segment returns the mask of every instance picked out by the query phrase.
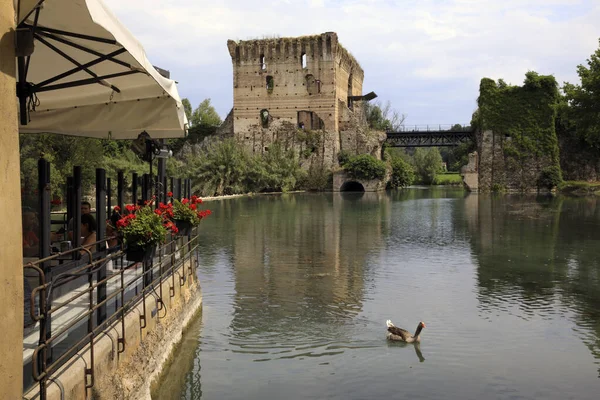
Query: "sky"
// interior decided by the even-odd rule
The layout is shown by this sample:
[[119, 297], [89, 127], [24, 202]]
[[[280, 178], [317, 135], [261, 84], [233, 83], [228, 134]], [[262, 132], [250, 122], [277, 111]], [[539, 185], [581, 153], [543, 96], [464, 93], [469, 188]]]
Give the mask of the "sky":
[[474, 110], [481, 78], [503, 79], [510, 84], [522, 84], [526, 72], [532, 70], [545, 75], [554, 75], [559, 83], [579, 83], [576, 69], [599, 47], [600, 29], [600, 0], [461, 0], [445, 1], [423, 0], [212, 0], [104, 0], [119, 19], [143, 45], [150, 60], [154, 65], [170, 70], [172, 79], [176, 80], [181, 97], [187, 97], [195, 108], [204, 98], [209, 98], [223, 119], [233, 106], [232, 63], [226, 45], [227, 39], [244, 40], [267, 37], [291, 37], [324, 33], [330, 31], [337, 32], [340, 43], [356, 57], [365, 72], [363, 93], [374, 91], [382, 102], [390, 101], [393, 108], [407, 117], [406, 124], [441, 124], [468, 123]]

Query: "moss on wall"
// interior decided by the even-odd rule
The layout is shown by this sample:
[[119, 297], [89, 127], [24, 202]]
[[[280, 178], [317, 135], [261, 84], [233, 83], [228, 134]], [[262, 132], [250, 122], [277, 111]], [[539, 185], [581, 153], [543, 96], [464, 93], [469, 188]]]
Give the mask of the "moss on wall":
[[[542, 76], [530, 70], [526, 75], [523, 87], [508, 85], [502, 80], [496, 82], [488, 77], [481, 80], [478, 103], [479, 109], [474, 115], [474, 126], [478, 127], [479, 132], [478, 143], [484, 169], [480, 171], [480, 180], [483, 184], [483, 190], [489, 190], [497, 185], [512, 190], [527, 190], [553, 186], [561, 181], [558, 144], [555, 128], [556, 113], [559, 95], [557, 82], [553, 76]], [[482, 136], [491, 133], [491, 140], [487, 140]], [[548, 182], [549, 175], [558, 182]]]

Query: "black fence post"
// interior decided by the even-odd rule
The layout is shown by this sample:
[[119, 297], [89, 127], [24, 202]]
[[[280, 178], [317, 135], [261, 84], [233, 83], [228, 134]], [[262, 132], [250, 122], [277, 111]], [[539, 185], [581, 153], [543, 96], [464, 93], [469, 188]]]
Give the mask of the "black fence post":
[[[97, 167], [96, 172], [96, 208], [97, 224], [96, 239], [100, 242], [97, 246], [97, 251], [101, 253], [101, 257], [104, 258], [106, 254], [106, 243], [102, 240], [105, 238], [106, 220], [106, 170]], [[98, 285], [97, 290], [97, 304], [99, 304], [106, 300], [107, 294], [107, 287], [106, 282]], [[107, 316], [106, 303], [100, 305], [97, 311], [97, 324], [98, 326], [105, 321]], [[106, 278], [107, 274], [106, 263], [103, 262], [97, 273], [97, 282], [100, 282]]]
[[132, 203], [135, 205], [137, 205], [137, 201], [138, 181], [138, 174], [134, 172], [132, 175]]
[[180, 200], [181, 200], [182, 196], [182, 180], [181, 178], [177, 178], [177, 191], [176, 198]]
[[[72, 235], [73, 243], [73, 247], [79, 247], [81, 244], [81, 219], [82, 185], [82, 170], [80, 166], [75, 166], [73, 169], [74, 197], [75, 198], [74, 205], [74, 215], [72, 223], [73, 234]], [[78, 255], [77, 253], [74, 253], [74, 257]]]
[[187, 181], [187, 188], [188, 198], [192, 196], [192, 185], [191, 178], [188, 178]]
[[[38, 182], [39, 204], [39, 212], [40, 236], [39, 240], [40, 250], [39, 249], [40, 258], [45, 258], [49, 256], [51, 248], [50, 237], [51, 218], [50, 209], [50, 163], [41, 157], [38, 162]], [[49, 269], [44, 264], [44, 272], [49, 274]]]
[[170, 178], [170, 191], [172, 194], [171, 198], [167, 199], [168, 201], [172, 201], [172, 200], [175, 196], [175, 178], [171, 177]]
[[125, 188], [124, 177], [124, 172], [122, 171], [118, 171], [117, 194], [117, 203], [118, 207], [122, 210], [120, 211], [123, 212], [124, 202], [124, 192]]
[[152, 189], [151, 180], [151, 175], [149, 174], [144, 174], [142, 178], [142, 200], [145, 202], [149, 200], [150, 200], [151, 196]]
[[[158, 158], [158, 168], [156, 188], [156, 197], [157, 195], [156, 203], [156, 207], [161, 202], [166, 203], [166, 197], [164, 194], [166, 193], [164, 185], [166, 174], [166, 158]], [[160, 139], [159, 142], [162, 146], [164, 143], [164, 139]], [[161, 184], [163, 185], [162, 190], [159, 190]]]
[[[51, 218], [50, 189], [50, 163], [41, 157], [38, 161], [38, 182], [39, 204], [39, 225], [40, 223], [39, 258], [45, 258], [50, 256], [51, 250], [50, 236]], [[42, 311], [46, 318], [42, 319], [40, 330], [40, 342], [45, 342], [51, 338], [52, 334], [51, 323], [52, 319], [50, 314], [46, 312], [52, 308], [52, 296], [50, 295], [46, 304], [46, 310]], [[46, 284], [51, 282], [52, 276], [50, 265], [47, 261], [40, 265], [44, 272]], [[41, 354], [45, 355], [44, 359], [39, 361], [44, 365], [52, 360], [52, 347], [50, 346]], [[45, 294], [45, 291], [40, 292]]]
[[107, 217], [110, 217], [112, 213], [111, 214], [112, 206], [112, 195], [111, 178], [107, 178], [106, 183], [106, 213]]
[[[67, 216], [66, 222], [71, 221], [74, 215], [74, 187], [73, 176], [69, 176], [67, 179], [67, 195], [66, 193], [67, 201]], [[67, 233], [68, 225], [67, 227], [66, 223], [63, 227], [65, 230], [65, 236]]]

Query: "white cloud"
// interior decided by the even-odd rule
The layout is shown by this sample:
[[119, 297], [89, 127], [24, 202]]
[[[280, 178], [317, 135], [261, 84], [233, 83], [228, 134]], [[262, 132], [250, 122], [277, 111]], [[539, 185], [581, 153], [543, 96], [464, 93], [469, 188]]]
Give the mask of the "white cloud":
[[281, 0], [262, 1], [240, 0], [205, 1], [189, 0], [105, 0], [114, 12], [142, 43], [153, 63], [169, 70], [179, 82], [180, 92], [195, 104], [209, 96], [223, 117], [231, 108], [232, 98], [231, 62], [226, 46], [227, 39], [245, 39], [276, 35], [296, 36], [336, 30], [343, 45], [355, 55], [365, 70], [365, 91], [373, 90], [409, 116], [409, 123], [443, 123], [469, 120], [474, 107], [479, 81], [482, 77], [501, 78], [515, 84], [521, 83], [528, 69], [544, 74], [554, 74], [559, 81], [577, 81], [576, 65], [582, 63], [597, 48], [600, 35], [600, 4], [598, 0], [580, 1], [558, 0], [458, 0], [450, 1], [416, 0], [401, 1], [385, 0]]

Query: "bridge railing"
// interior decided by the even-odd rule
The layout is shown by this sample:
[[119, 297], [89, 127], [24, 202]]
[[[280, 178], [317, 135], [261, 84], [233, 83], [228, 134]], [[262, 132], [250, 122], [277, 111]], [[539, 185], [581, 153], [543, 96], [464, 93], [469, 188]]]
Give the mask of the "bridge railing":
[[426, 125], [404, 125], [392, 131], [387, 132], [440, 132], [446, 131], [451, 132], [472, 132], [472, 127], [468, 124], [428, 124]]

